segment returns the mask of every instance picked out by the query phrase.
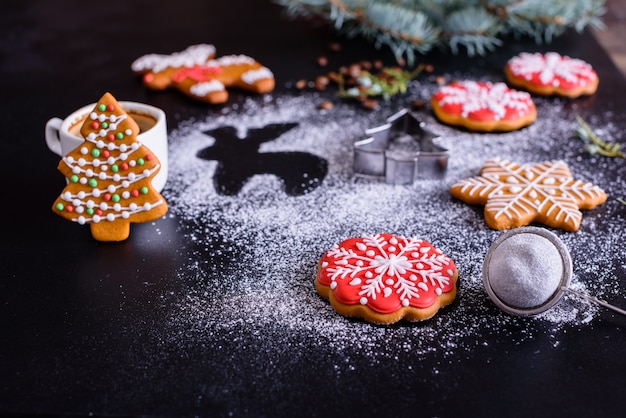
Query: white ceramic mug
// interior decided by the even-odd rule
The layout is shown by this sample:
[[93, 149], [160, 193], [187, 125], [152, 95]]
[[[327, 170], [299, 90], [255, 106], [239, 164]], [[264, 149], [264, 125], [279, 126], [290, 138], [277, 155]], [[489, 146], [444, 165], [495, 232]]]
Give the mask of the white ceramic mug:
[[[158, 191], [162, 190], [167, 180], [168, 172], [168, 151], [166, 119], [165, 114], [161, 109], [143, 103], [120, 101], [119, 105], [139, 124], [140, 132], [136, 139], [151, 150], [159, 159], [161, 166], [159, 171], [152, 181], [152, 186]], [[45, 134], [46, 143], [49, 149], [58, 155], [63, 157], [83, 143], [84, 139], [80, 134], [80, 129], [85, 119], [94, 107], [95, 103], [79, 108], [64, 119], [52, 118], [46, 123]]]

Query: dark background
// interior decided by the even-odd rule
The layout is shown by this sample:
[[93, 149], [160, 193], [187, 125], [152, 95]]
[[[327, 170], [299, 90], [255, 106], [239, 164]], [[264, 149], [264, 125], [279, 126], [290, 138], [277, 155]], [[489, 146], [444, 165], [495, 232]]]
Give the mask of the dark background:
[[[300, 361], [296, 374], [279, 369], [270, 375], [246, 362], [246, 353], [225, 335], [203, 344], [173, 344], [161, 338], [159, 327], [167, 311], [167, 294], [179, 288], [176, 269], [194, 251], [193, 244], [179, 241], [178, 232], [186, 227], [170, 216], [157, 222], [161, 236], [150, 226], [134, 225], [130, 240], [114, 245], [94, 242], [85, 229], [53, 215], [49, 208], [63, 186], [63, 177], [53, 170], [59, 160], [45, 145], [43, 133], [46, 121], [53, 116], [62, 117], [110, 90], [118, 99], [145, 102], [165, 109], [170, 130], [192, 117], [204, 117], [210, 110], [175, 93], [148, 92], [130, 72], [130, 63], [142, 54], [175, 52], [197, 43], [214, 43], [220, 55], [239, 53], [251, 55], [275, 72], [278, 93], [288, 90], [288, 83], [319, 74], [314, 58], [327, 52], [329, 42], [341, 38], [343, 64], [359, 59], [383, 58], [390, 65], [393, 57], [361, 40], [345, 41], [320, 22], [290, 21], [281, 8], [266, 1], [179, 1], [164, 3], [137, 1], [103, 3], [67, 1], [4, 1], [0, 18], [0, 150], [3, 186], [0, 297], [0, 413], [32, 415], [161, 416], [519, 416], [622, 416], [626, 407], [625, 319], [603, 312], [592, 326], [560, 336], [563, 348], [548, 349], [550, 338], [538, 338], [534, 344], [522, 347], [494, 334], [495, 348], [479, 347], [454, 359], [434, 359], [446, 380], [431, 381], [432, 364], [416, 365], [413, 375], [396, 375], [392, 364], [380, 364], [369, 373], [346, 374], [340, 379], [309, 359], [311, 353], [295, 355], [288, 350], [266, 353], [275, 364]], [[590, 34], [567, 33], [548, 48], [593, 61], [603, 82], [597, 94], [579, 105], [589, 110], [622, 112], [626, 104], [626, 86], [623, 78]], [[426, 58], [441, 72], [471, 68], [481, 74], [498, 73], [509, 56], [531, 48], [546, 49], [524, 40], [509, 42], [505, 48], [485, 58], [456, 57], [435, 52]], [[307, 343], [278, 329], [268, 339], [288, 340], [293, 347]], [[223, 390], [239, 380], [238, 391]], [[516, 333], [514, 322], [506, 333]]]

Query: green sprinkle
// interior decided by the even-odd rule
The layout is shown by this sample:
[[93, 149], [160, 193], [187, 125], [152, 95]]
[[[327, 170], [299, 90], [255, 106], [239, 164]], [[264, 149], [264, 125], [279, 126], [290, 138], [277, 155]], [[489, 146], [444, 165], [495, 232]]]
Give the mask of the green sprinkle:
[[141, 194], [145, 194], [144, 195], [148, 193], [149, 190], [148, 187], [145, 186], [140, 189]]
[[117, 139], [122, 139], [124, 138], [124, 134], [122, 132], [118, 132], [118, 134], [117, 132], [115, 136], [116, 138]]
[[91, 187], [96, 187], [98, 184], [97, 180], [93, 178], [89, 180], [88, 185]]
[[60, 211], [64, 210], [64, 206], [65, 207], [63, 203], [57, 203], [56, 205], [56, 209]]
[[119, 166], [115, 164], [111, 166], [111, 171], [117, 173], [119, 170]]
[[102, 122], [101, 126], [103, 129], [107, 129], [109, 125], [108, 124], [107, 122]]
[[137, 161], [137, 165], [141, 166], [144, 165], [145, 162], [143, 158], [138, 158]]
[[99, 149], [95, 148], [93, 150], [92, 148], [91, 155], [95, 158], [96, 158], [100, 156], [101, 154]]
[[79, 181], [79, 177], [76, 175], [72, 175], [70, 178], [70, 182], [75, 183], [77, 183]]
[[93, 215], [95, 212], [93, 208], [88, 208], [87, 210], [86, 208], [86, 213], [89, 215]]
[[98, 106], [98, 110], [100, 111], [104, 111], [106, 110], [106, 106], [105, 104], [101, 104]]
[[116, 203], [118, 203], [121, 199], [119, 195], [120, 194], [113, 194], [111, 198], [112, 201]]

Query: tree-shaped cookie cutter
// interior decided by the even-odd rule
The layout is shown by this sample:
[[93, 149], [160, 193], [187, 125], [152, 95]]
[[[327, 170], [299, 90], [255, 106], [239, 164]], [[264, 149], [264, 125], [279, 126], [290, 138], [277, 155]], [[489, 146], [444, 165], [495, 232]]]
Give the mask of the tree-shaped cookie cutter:
[[411, 185], [420, 179], [442, 179], [445, 175], [449, 157], [448, 150], [437, 144], [439, 138], [424, 127], [424, 123], [420, 121], [406, 108], [388, 118], [385, 124], [365, 131], [367, 138], [354, 142], [354, 159], [353, 168], [355, 176], [370, 178], [384, 178], [388, 184], [405, 185]]

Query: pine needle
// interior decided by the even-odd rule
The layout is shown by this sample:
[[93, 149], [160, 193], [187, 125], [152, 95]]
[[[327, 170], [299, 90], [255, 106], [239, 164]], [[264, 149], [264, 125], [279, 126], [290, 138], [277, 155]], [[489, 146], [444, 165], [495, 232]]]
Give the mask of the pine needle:
[[576, 118], [580, 125], [575, 129], [580, 139], [585, 143], [584, 148], [587, 152], [593, 155], [597, 154], [610, 157], [626, 158], [626, 155], [621, 151], [621, 145], [618, 143], [606, 142], [596, 135], [589, 125], [585, 122], [581, 116], [576, 115]]

